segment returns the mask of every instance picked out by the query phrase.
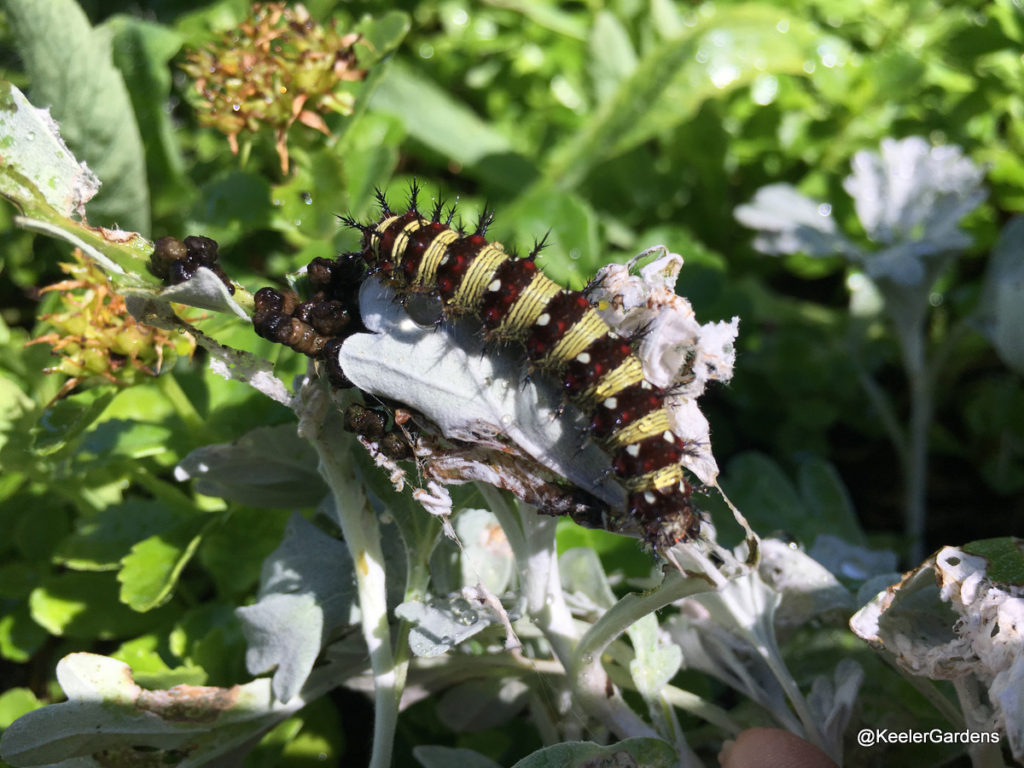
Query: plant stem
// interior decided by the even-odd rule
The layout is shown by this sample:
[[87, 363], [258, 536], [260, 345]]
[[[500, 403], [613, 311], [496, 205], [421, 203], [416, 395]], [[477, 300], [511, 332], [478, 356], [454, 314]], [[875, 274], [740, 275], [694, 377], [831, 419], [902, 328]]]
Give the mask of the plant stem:
[[319, 454], [321, 473], [331, 489], [338, 520], [346, 543], [353, 557], [364, 638], [367, 644], [375, 687], [375, 715], [370, 768], [389, 768], [397, 719], [400, 691], [392, 651], [386, 596], [385, 568], [378, 521], [356, 478], [351, 457], [351, 443], [338, 438], [344, 434], [340, 425], [329, 420], [320, 425], [313, 442]]
[[909, 388], [910, 404], [910, 416], [907, 428], [907, 451], [904, 469], [904, 524], [908, 542], [908, 554], [911, 563], [920, 563], [924, 556], [924, 537], [926, 517], [928, 456], [928, 440], [933, 409], [931, 378], [925, 356], [924, 319], [920, 321], [898, 329], [898, 337]]

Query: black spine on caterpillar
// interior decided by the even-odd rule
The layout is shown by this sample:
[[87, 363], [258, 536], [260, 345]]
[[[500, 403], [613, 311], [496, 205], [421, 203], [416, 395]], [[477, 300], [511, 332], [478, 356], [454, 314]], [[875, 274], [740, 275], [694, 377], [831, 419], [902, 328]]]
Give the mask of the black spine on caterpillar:
[[648, 382], [631, 343], [611, 330], [582, 293], [563, 289], [543, 275], [532, 258], [515, 259], [499, 244], [483, 237], [492, 217], [485, 213], [475, 232], [465, 233], [441, 222], [440, 206], [429, 219], [416, 210], [415, 189], [408, 212], [393, 213], [379, 194], [383, 215], [373, 226], [345, 220], [363, 233], [362, 254], [369, 268], [379, 272], [399, 290], [435, 292], [449, 315], [473, 314], [479, 319], [490, 339], [521, 342], [531, 366], [556, 379], [569, 399], [590, 417], [590, 430], [611, 455], [612, 470], [628, 493], [628, 514], [639, 524], [646, 541], [658, 550], [697, 536], [701, 526], [681, 464], [687, 450], [686, 442], [673, 433], [665, 402], [669, 392]]

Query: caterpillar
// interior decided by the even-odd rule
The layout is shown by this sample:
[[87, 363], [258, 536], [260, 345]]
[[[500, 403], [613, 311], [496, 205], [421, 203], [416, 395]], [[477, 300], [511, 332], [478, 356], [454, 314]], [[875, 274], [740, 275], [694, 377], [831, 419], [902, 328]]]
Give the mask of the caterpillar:
[[525, 258], [514, 258], [498, 243], [485, 239], [494, 214], [485, 210], [474, 232], [466, 233], [451, 226], [451, 215], [442, 223], [443, 205], [435, 205], [429, 217], [419, 213], [414, 185], [407, 212], [394, 213], [381, 193], [377, 193], [382, 215], [374, 224], [363, 224], [348, 217], [342, 221], [362, 234], [360, 255], [369, 270], [380, 274], [401, 296], [435, 296], [445, 317], [456, 319], [468, 315], [476, 318], [489, 341], [521, 346], [530, 368], [553, 380], [569, 402], [589, 417], [588, 431], [610, 455], [610, 472], [627, 491], [625, 514], [654, 549], [663, 550], [679, 542], [695, 538], [700, 533], [700, 520], [682, 464], [691, 446], [673, 432], [665, 401], [670, 391], [649, 382], [632, 342], [613, 331], [583, 293], [560, 287], [541, 272], [535, 260], [542, 242]]

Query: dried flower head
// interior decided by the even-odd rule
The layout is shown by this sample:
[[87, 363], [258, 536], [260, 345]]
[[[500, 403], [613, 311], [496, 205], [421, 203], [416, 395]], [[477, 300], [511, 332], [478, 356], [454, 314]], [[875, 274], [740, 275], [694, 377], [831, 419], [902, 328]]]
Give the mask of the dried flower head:
[[124, 386], [134, 384], [140, 375], [153, 376], [158, 374], [166, 359], [178, 354], [193, 354], [196, 341], [188, 334], [172, 334], [137, 322], [127, 311], [124, 298], [113, 290], [103, 271], [77, 248], [73, 253], [74, 263], [60, 263], [60, 269], [71, 278], [42, 288], [40, 292], [60, 291], [61, 310], [41, 316], [41, 320], [55, 329], [32, 340], [28, 344], [48, 343], [61, 362], [45, 371], [49, 373], [60, 372], [70, 377], [57, 396], [64, 397], [81, 384], [110, 383]]
[[329, 130], [322, 116], [327, 112], [351, 114], [354, 101], [353, 95], [337, 89], [339, 82], [363, 80], [367, 72], [357, 68], [354, 46], [360, 39], [359, 34], [338, 32], [335, 20], [326, 26], [315, 23], [301, 3], [290, 8], [283, 3], [258, 3], [253, 5], [251, 16], [238, 27], [204, 48], [190, 53], [183, 68], [193, 79], [198, 96], [196, 106], [201, 124], [213, 127], [226, 135], [233, 153], [238, 153], [238, 137], [244, 130], [254, 134], [264, 127], [272, 130], [283, 173], [288, 173], [287, 132], [296, 121], [329, 136]]

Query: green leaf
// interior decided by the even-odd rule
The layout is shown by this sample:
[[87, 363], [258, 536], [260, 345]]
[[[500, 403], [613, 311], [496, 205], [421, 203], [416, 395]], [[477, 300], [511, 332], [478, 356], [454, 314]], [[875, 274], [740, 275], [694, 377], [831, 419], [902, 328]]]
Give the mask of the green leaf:
[[196, 666], [183, 665], [172, 668], [167, 665], [159, 650], [165, 639], [159, 634], [148, 634], [123, 643], [112, 657], [129, 665], [138, 684], [149, 689], [169, 688], [176, 685], [203, 685], [209, 679], [206, 671]]
[[121, 583], [120, 600], [140, 612], [148, 611], [165, 603], [170, 597], [182, 570], [191, 558], [202, 539], [203, 529], [217, 522], [215, 518], [196, 516], [168, 530], [150, 537], [136, 544], [122, 560], [122, 567], [116, 579]]
[[810, 458], [801, 462], [798, 471], [798, 485], [800, 493], [809, 515], [822, 532], [827, 532], [843, 539], [848, 543], [865, 545], [867, 540], [859, 524], [847, 489], [832, 463], [816, 458]]
[[48, 638], [46, 630], [32, 619], [27, 608], [19, 607], [0, 618], [0, 656], [13, 662], [20, 663], [28, 662], [32, 657], [44, 644]]
[[40, 578], [40, 574], [45, 571], [45, 566], [37, 563], [30, 564], [23, 561], [9, 561], [0, 565], [0, 598], [17, 599], [25, 598], [37, 584]]
[[168, 452], [168, 441], [172, 431], [163, 425], [120, 419], [110, 419], [102, 422], [87, 434], [78, 447], [75, 459], [80, 470], [93, 470], [115, 464], [124, 460], [135, 460]]
[[413, 747], [413, 755], [423, 768], [449, 768], [453, 766], [460, 766], [460, 768], [501, 768], [501, 766], [489, 758], [474, 750], [463, 748], [456, 748], [434, 745]]
[[530, 188], [502, 211], [501, 218], [494, 227], [502, 232], [510, 224], [515, 227], [512, 236], [502, 241], [510, 244], [516, 243], [521, 251], [528, 251], [534, 242], [548, 234], [547, 246], [541, 254], [539, 262], [550, 278], [562, 285], [578, 289], [584, 286], [599, 266], [606, 262], [599, 245], [597, 214], [586, 200], [579, 196], [546, 184], [539, 184]]
[[[377, 18], [366, 18], [355, 28], [364, 38], [374, 57], [368, 64], [377, 61], [398, 47], [407, 34], [411, 26], [409, 15], [401, 11], [390, 11]], [[363, 61], [364, 66], [368, 63]]]
[[346, 194], [346, 187], [338, 181], [344, 177], [347, 161], [328, 148], [322, 148], [307, 155], [295, 150], [295, 173], [282, 184], [275, 186], [272, 191], [273, 213], [269, 220], [270, 226], [286, 235], [293, 243], [302, 244], [310, 240], [330, 240], [338, 231], [338, 212], [351, 210], [351, 204]]
[[181, 48], [183, 40], [179, 34], [165, 26], [119, 14], [105, 22], [103, 28], [113, 32], [113, 60], [125, 81], [144, 143], [147, 176], [155, 181], [152, 189], [154, 213], [176, 213], [182, 199], [193, 186], [187, 176], [176, 132], [167, 106], [171, 93], [171, 61]]
[[106, 506], [95, 514], [79, 520], [76, 531], [62, 539], [53, 555], [56, 562], [76, 570], [90, 571], [119, 570], [121, 560], [136, 543], [173, 525], [178, 519], [168, 506], [159, 501], [130, 498], [119, 504]]
[[0, 80], [0, 147], [5, 161], [0, 166], [0, 193], [13, 202], [25, 215], [14, 219], [22, 227], [64, 240], [81, 249], [105, 269], [116, 286], [145, 286], [158, 284], [159, 280], [148, 272], [146, 265], [154, 246], [136, 233], [92, 227], [70, 219], [95, 193], [95, 177], [87, 166], [81, 165], [64, 144], [55, 124], [43, 111], [35, 109], [16, 88]]
[[487, 156], [511, 153], [513, 149], [511, 142], [495, 130], [464, 105], [454, 100], [446, 90], [396, 61], [381, 80], [371, 99], [372, 109], [394, 115], [402, 120], [409, 135], [453, 161], [468, 166], [478, 163]]
[[517, 762], [512, 768], [582, 768], [606, 763], [610, 765], [635, 765], [647, 768], [668, 768], [679, 765], [679, 758], [674, 748], [669, 744], [659, 739], [636, 737], [606, 746], [602, 746], [589, 742], [568, 742], [544, 748]]
[[79, 5], [71, 0], [53, 0], [43, 3], [32, 0], [6, 0], [5, 9], [15, 43], [32, 84], [33, 103], [50, 107], [70, 147], [93, 168], [104, 186], [88, 208], [94, 219], [142, 232], [149, 230], [149, 196], [141, 137], [124, 80], [112, 63], [109, 31], [94, 30]]
[[790, 535], [798, 535], [806, 516], [803, 503], [793, 484], [778, 465], [767, 456], [754, 452], [748, 452], [739, 455], [730, 461], [721, 483], [727, 494], [760, 534], [767, 535], [774, 531], [783, 531]]
[[763, 73], [802, 73], [806, 62], [818, 59], [816, 49], [825, 39], [819, 30], [777, 8], [746, 3], [734, 6], [703, 6], [694, 24], [679, 37], [667, 39], [648, 50], [630, 77], [626, 78], [577, 133], [564, 141], [551, 155], [544, 176], [564, 187], [576, 186], [594, 165], [668, 132], [693, 116], [705, 100], [749, 83]]
[[233, 510], [220, 524], [206, 533], [199, 554], [199, 560], [210, 574], [221, 594], [242, 596], [250, 592], [259, 579], [261, 564], [282, 540], [290, 514], [287, 509], [270, 510], [241, 508]]
[[77, 573], [69, 572], [49, 578], [29, 596], [29, 606], [33, 620], [43, 626], [53, 635], [85, 639], [109, 639], [136, 635], [167, 619], [165, 611], [142, 614], [133, 611], [118, 600], [116, 580], [109, 574]]
[[1014, 537], [1004, 537], [971, 542], [961, 548], [966, 552], [983, 557], [988, 561], [987, 576], [994, 581], [1017, 586], [1024, 584], [1024, 542]]
[[637, 54], [622, 23], [610, 12], [605, 10], [598, 13], [595, 19], [589, 42], [590, 54], [590, 73], [596, 95], [601, 99], [607, 98], [615, 89], [622, 80], [632, 74], [637, 65]]
[[115, 396], [116, 390], [109, 387], [102, 387], [71, 395], [52, 404], [43, 411], [34, 434], [34, 451], [41, 456], [47, 456], [57, 452], [85, 430], [94, 424]]
[[630, 674], [640, 694], [650, 701], [655, 699], [680, 669], [682, 662], [682, 649], [672, 642], [660, 639], [657, 618], [654, 614], [648, 614], [627, 628], [627, 632], [635, 652], [635, 657], [629, 664]]
[[44, 705], [29, 688], [13, 688], [0, 694], [0, 730], [5, 730], [19, 717]]

